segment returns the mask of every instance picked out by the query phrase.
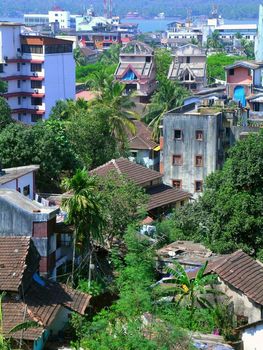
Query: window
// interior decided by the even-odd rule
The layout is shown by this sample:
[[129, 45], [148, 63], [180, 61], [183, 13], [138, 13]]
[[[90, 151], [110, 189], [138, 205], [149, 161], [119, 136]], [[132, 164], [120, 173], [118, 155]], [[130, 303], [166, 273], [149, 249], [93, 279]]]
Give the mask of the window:
[[195, 166], [200, 167], [204, 166], [203, 165], [203, 156], [201, 155], [197, 155], [195, 158]]
[[42, 87], [42, 81], [40, 81], [32, 80], [31, 83], [31, 88], [34, 89], [41, 89]]
[[180, 201], [180, 206], [183, 207], [185, 203], [184, 201]]
[[21, 86], [21, 81], [19, 80], [17, 80], [17, 88], [20, 88]]
[[18, 116], [18, 121], [21, 121], [22, 119], [21, 113], [19, 113]]
[[33, 122], [34, 123], [39, 121], [43, 119], [42, 118], [41, 115], [35, 114], [31, 114], [31, 122]]
[[28, 196], [30, 193], [30, 185], [26, 185], [28, 186], [24, 186], [23, 189], [23, 194], [24, 196]]
[[60, 44], [58, 45], [46, 45], [45, 48], [45, 52], [46, 54], [59, 53], [67, 53], [72, 52], [72, 44]]
[[42, 98], [36, 97], [31, 97], [31, 105], [37, 105], [35, 106], [42, 105]]
[[22, 97], [18, 96], [18, 105], [21, 105], [21, 98]]
[[190, 57], [188, 55], [186, 58], [186, 63], [190, 63]]
[[42, 70], [42, 66], [43, 65], [39, 64], [32, 63], [31, 66], [31, 72], [41, 72]]
[[3, 73], [4, 71], [4, 64], [0, 64], [0, 73]]
[[229, 75], [234, 76], [234, 69], [230, 69], [229, 71]]
[[260, 106], [259, 102], [255, 102], [254, 105], [254, 111], [259, 112], [260, 110]]
[[148, 63], [151, 62], [151, 56], [147, 56], [146, 59], [147, 64]]
[[17, 71], [20, 71], [20, 63], [17, 63]]
[[201, 130], [196, 130], [196, 140], [199, 141], [203, 141], [203, 131]]
[[182, 155], [173, 155], [173, 165], [177, 166], [182, 165], [183, 162]]
[[25, 53], [31, 53], [42, 54], [43, 52], [43, 46], [39, 45], [22, 45], [22, 52]]
[[182, 187], [182, 180], [173, 180], [172, 183], [173, 187], [177, 189], [181, 189]]
[[203, 181], [195, 181], [195, 192], [202, 192], [203, 190]]
[[181, 140], [182, 138], [182, 130], [180, 129], [175, 129], [174, 132], [174, 139], [177, 140]]

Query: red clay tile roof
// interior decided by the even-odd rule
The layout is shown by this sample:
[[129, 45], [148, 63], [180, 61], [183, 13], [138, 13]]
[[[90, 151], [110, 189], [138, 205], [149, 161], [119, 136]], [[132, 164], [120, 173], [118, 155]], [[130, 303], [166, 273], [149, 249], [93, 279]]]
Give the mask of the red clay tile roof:
[[97, 98], [98, 94], [96, 94], [96, 92], [89, 91], [83, 90], [85, 91], [81, 91], [77, 93], [76, 92], [75, 98], [76, 100], [81, 98], [85, 100], [85, 101], [89, 101]]
[[39, 263], [39, 256], [33, 243], [30, 239], [30, 237], [19, 237], [8, 236], [4, 237], [0, 237], [1, 254], [0, 255], [0, 291], [12, 291], [19, 292], [22, 285], [25, 291], [29, 284], [30, 284], [33, 273], [37, 270]]
[[130, 161], [124, 158], [120, 158], [118, 159], [114, 159], [106, 163], [105, 164], [90, 171], [90, 175], [106, 176], [110, 171], [115, 171], [119, 174], [125, 175], [129, 180], [133, 181], [136, 185], [141, 185], [147, 182], [162, 178], [162, 174], [154, 170], [149, 169], [143, 166]]
[[44, 327], [40, 326], [41, 327], [30, 328], [24, 331], [22, 336], [21, 331], [15, 333], [9, 334], [10, 330], [16, 326], [26, 321], [37, 321], [30, 313], [27, 307], [23, 302], [5, 298], [2, 303], [3, 319], [4, 320], [3, 325], [3, 332], [6, 337], [11, 337], [15, 339], [19, 339], [21, 338], [28, 340], [34, 340], [40, 337], [44, 331]]
[[238, 250], [232, 254], [222, 256], [208, 263], [206, 274], [211, 273], [216, 273], [220, 278], [223, 281], [237, 289], [246, 295], [250, 299], [256, 303], [263, 305], [263, 266], [258, 262], [242, 251]]
[[171, 187], [164, 184], [163, 184], [150, 188], [145, 192], [150, 195], [149, 197], [148, 210], [152, 210], [153, 209], [171, 204], [173, 204], [177, 202], [185, 199], [189, 199], [191, 196], [191, 194], [182, 190]]
[[136, 120], [133, 121], [136, 127], [136, 135], [134, 136], [133, 137], [130, 133], [128, 136], [129, 147], [130, 149], [141, 150], [149, 149], [149, 150], [153, 149], [159, 145], [156, 142], [152, 140], [152, 130], [144, 123], [140, 121]]

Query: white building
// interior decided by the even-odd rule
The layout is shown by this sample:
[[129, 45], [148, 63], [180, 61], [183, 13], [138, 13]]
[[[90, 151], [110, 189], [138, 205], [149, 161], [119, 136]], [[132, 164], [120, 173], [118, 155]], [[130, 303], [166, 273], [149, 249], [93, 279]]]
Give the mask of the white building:
[[75, 94], [75, 64], [73, 56], [72, 41], [42, 36], [22, 36], [20, 33], [20, 24], [8, 23], [0, 23], [0, 79], [6, 81], [8, 86], [7, 91], [4, 96], [8, 101], [11, 108], [13, 118], [28, 124], [33, 123], [41, 119], [47, 119], [52, 108], [55, 104], [57, 100], [70, 98], [74, 98]]
[[53, 10], [48, 12], [48, 14], [24, 14], [24, 22], [26, 26], [43, 25], [49, 25], [53, 23], [58, 23], [60, 29], [65, 29], [70, 28], [75, 25], [76, 19], [76, 15], [70, 15], [70, 12], [59, 9], [55, 10]]
[[39, 169], [39, 165], [31, 165], [27, 166], [24, 166], [12, 168], [0, 169], [0, 188], [7, 189], [15, 190], [22, 193], [25, 196], [31, 199], [34, 199], [36, 190], [35, 189], [35, 172]]

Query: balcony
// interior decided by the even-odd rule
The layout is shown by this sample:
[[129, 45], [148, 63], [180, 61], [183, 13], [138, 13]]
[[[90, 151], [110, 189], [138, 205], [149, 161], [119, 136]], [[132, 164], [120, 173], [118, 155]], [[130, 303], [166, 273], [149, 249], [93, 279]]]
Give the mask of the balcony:
[[2, 80], [6, 81], [19, 80], [29, 80], [38, 81], [42, 81], [44, 80], [44, 76], [39, 76], [23, 75], [10, 75], [12, 76], [7, 76], [2, 78]]

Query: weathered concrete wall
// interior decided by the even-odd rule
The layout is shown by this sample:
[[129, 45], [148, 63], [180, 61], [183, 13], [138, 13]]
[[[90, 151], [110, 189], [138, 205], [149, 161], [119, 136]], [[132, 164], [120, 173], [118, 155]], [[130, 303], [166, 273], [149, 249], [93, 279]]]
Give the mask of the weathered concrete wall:
[[[164, 182], [168, 185], [172, 185], [173, 180], [182, 180], [182, 189], [186, 190], [192, 193], [195, 193], [195, 181], [204, 181], [207, 175], [215, 171], [218, 167], [218, 153], [221, 146], [219, 139], [219, 130], [222, 123], [222, 114], [214, 115], [184, 114], [171, 114], [171, 113], [164, 118], [163, 127], [164, 146], [163, 151], [164, 177]], [[174, 155], [182, 155], [183, 160], [182, 165], [178, 166], [173, 165], [172, 159]], [[199, 167], [195, 166], [195, 157], [198, 155], [202, 155], [203, 159], [203, 166]], [[182, 132], [182, 140], [174, 140], [174, 130], [179, 128]], [[196, 140], [196, 130], [203, 130], [203, 141]]]
[[18, 236], [32, 236], [33, 222], [33, 218], [32, 214], [28, 213], [29, 212], [24, 211], [5, 200], [0, 195], [0, 236], [12, 236], [10, 235]]
[[261, 306], [257, 304], [252, 301], [244, 294], [230, 285], [219, 279], [220, 283], [217, 287], [220, 290], [228, 297], [230, 298], [229, 302], [232, 302], [234, 307], [234, 311], [236, 315], [241, 315], [247, 317], [248, 317], [248, 323], [256, 322], [257, 321], [261, 320], [262, 310]]

